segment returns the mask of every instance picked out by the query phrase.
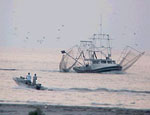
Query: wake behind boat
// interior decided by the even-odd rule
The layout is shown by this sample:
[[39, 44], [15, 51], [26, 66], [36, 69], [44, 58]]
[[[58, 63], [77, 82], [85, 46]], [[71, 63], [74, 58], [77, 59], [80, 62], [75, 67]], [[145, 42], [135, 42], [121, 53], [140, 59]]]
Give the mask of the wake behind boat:
[[30, 88], [40, 90], [46, 90], [47, 88], [38, 83], [39, 84], [33, 84], [33, 82], [29, 83], [28, 83], [26, 78], [21, 76], [19, 77], [14, 77], [13, 80], [19, 85], [20, 85]]

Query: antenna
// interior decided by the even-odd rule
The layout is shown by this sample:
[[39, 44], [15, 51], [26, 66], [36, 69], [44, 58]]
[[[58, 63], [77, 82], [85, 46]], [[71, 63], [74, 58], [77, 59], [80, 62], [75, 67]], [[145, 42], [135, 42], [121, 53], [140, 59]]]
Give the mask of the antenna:
[[100, 16], [100, 30], [99, 39], [100, 37], [99, 41], [100, 47], [102, 44], [102, 40], [104, 36], [102, 34], [102, 13]]
[[102, 13], [100, 16], [100, 34], [102, 34]]

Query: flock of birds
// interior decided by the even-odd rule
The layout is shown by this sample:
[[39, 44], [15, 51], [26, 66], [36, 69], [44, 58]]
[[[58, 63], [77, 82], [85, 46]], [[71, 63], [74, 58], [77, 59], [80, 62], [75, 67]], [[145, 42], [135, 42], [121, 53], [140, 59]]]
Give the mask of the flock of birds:
[[[57, 40], [61, 39], [60, 34], [60, 33], [64, 27], [64, 25], [61, 25], [57, 30], [59, 36], [56, 37]], [[46, 37], [44, 36], [40, 39], [36, 40], [37, 43], [42, 44], [43, 44], [46, 39]], [[24, 42], [26, 42], [30, 40], [31, 38], [30, 36], [29, 38], [30, 32], [27, 32], [27, 36], [25, 37]], [[17, 31], [19, 29], [16, 27], [14, 27], [14, 30]], [[134, 32], [133, 35], [136, 36], [136, 32]], [[138, 46], [137, 42], [136, 44], [135, 42], [135, 46]], [[125, 34], [126, 33], [122, 33], [123, 37]], [[16, 35], [16, 33], [13, 34]]]
[[[57, 29], [58, 35], [60, 35], [56, 37], [57, 40], [61, 39], [60, 34], [61, 31], [64, 27], [64, 25], [61, 25], [61, 28]], [[43, 44], [46, 39], [46, 37], [44, 36], [40, 39], [36, 40], [37, 43], [42, 44]], [[28, 36], [30, 36], [30, 32], [27, 32], [27, 36], [25, 37], [24, 42], [26, 42], [30, 40], [32, 38]], [[15, 32], [14, 35], [17, 35], [16, 32], [18, 29], [17, 27], [14, 27]]]

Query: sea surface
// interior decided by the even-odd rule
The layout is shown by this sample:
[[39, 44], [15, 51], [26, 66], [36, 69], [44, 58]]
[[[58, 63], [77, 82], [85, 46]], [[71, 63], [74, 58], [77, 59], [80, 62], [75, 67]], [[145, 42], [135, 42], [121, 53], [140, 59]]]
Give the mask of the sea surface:
[[[0, 103], [15, 103], [20, 104], [24, 103], [31, 104], [39, 104], [56, 105], [79, 106], [105, 107], [133, 108], [138, 109], [150, 109], [150, 53], [146, 52], [144, 56], [141, 57], [136, 64], [125, 73], [119, 74], [110, 73], [112, 74], [105, 73], [101, 74], [94, 73], [77, 73], [73, 72], [67, 73], [59, 72], [59, 64], [61, 57], [60, 49], [33, 49], [1, 48], [0, 51]], [[38, 77], [37, 82], [48, 88], [47, 90], [38, 90], [27, 88], [28, 87], [18, 85], [14, 82], [13, 77], [26, 76], [29, 71], [32, 76], [36, 73]], [[115, 53], [114, 56], [119, 58], [119, 54]]]

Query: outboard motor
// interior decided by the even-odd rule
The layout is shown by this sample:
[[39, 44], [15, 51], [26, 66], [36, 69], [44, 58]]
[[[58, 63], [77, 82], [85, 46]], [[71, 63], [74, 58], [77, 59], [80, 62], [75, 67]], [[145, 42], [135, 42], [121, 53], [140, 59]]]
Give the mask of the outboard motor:
[[41, 88], [41, 84], [36, 84], [36, 89], [40, 90]]

